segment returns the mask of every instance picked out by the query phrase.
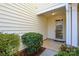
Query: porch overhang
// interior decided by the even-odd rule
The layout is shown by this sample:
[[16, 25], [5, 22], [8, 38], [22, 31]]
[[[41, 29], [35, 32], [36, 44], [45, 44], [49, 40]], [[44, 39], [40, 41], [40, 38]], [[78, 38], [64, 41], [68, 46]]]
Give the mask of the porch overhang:
[[50, 11], [63, 7], [67, 5], [63, 3], [58, 3], [54, 5], [52, 3], [52, 5], [48, 7], [48, 6], [42, 10], [37, 11], [37, 13], [35, 14], [39, 15]]

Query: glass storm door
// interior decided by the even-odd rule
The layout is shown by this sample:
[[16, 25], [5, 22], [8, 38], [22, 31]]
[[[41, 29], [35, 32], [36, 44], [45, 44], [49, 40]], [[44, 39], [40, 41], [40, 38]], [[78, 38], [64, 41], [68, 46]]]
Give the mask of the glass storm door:
[[60, 20], [56, 20], [56, 34], [55, 37], [56, 35], [56, 40], [63, 41], [63, 19], [58, 19]]

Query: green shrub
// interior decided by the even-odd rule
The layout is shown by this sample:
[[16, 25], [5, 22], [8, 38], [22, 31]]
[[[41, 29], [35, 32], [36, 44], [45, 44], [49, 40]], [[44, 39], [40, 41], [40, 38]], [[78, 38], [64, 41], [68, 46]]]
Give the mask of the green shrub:
[[38, 51], [41, 47], [43, 44], [43, 35], [42, 35], [38, 33], [31, 32], [27, 33], [26, 32], [23, 36], [22, 34], [22, 39], [23, 43], [27, 46], [28, 54], [33, 54], [33, 53]]
[[59, 53], [55, 56], [68, 56], [69, 55], [68, 52], [63, 51], [59, 51]]
[[76, 55], [79, 56], [79, 47], [75, 49]]
[[0, 32], [0, 55], [3, 56], [10, 56], [15, 54], [18, 50], [20, 37], [18, 35], [12, 34], [1, 34]]

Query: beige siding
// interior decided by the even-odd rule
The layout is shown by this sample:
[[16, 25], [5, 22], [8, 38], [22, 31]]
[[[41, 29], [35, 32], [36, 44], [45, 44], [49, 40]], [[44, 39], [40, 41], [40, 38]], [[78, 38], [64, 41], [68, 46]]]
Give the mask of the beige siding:
[[[17, 33], [21, 35], [26, 32], [38, 32], [44, 35], [44, 40], [47, 36], [47, 29], [46, 31], [47, 27], [47, 20], [45, 18], [41, 17], [39, 18], [38, 16], [37, 18], [36, 11], [35, 12], [36, 8], [35, 4], [29, 4], [21, 3], [23, 4], [18, 3], [18, 4], [13, 3], [11, 4], [5, 3], [1, 3], [0, 6], [0, 32], [7, 33]], [[20, 50], [24, 48], [21, 42]]]

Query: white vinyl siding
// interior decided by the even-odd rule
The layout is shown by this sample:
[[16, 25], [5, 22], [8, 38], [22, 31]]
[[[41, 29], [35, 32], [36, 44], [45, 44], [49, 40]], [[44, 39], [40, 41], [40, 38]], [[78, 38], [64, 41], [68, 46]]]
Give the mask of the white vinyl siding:
[[[34, 4], [31, 3], [31, 4], [26, 3], [28, 4], [22, 3], [10, 3], [12, 4], [6, 3], [0, 3], [0, 32], [7, 33], [16, 33], [20, 35], [24, 34], [26, 32], [38, 32], [42, 34], [43, 34], [44, 38], [45, 39], [47, 35], [46, 31], [47, 32], [46, 28], [47, 30], [47, 20], [43, 18], [39, 18], [36, 14], [35, 9], [36, 11], [36, 6], [35, 8]], [[23, 46], [21, 46], [20, 50], [23, 49]]]

